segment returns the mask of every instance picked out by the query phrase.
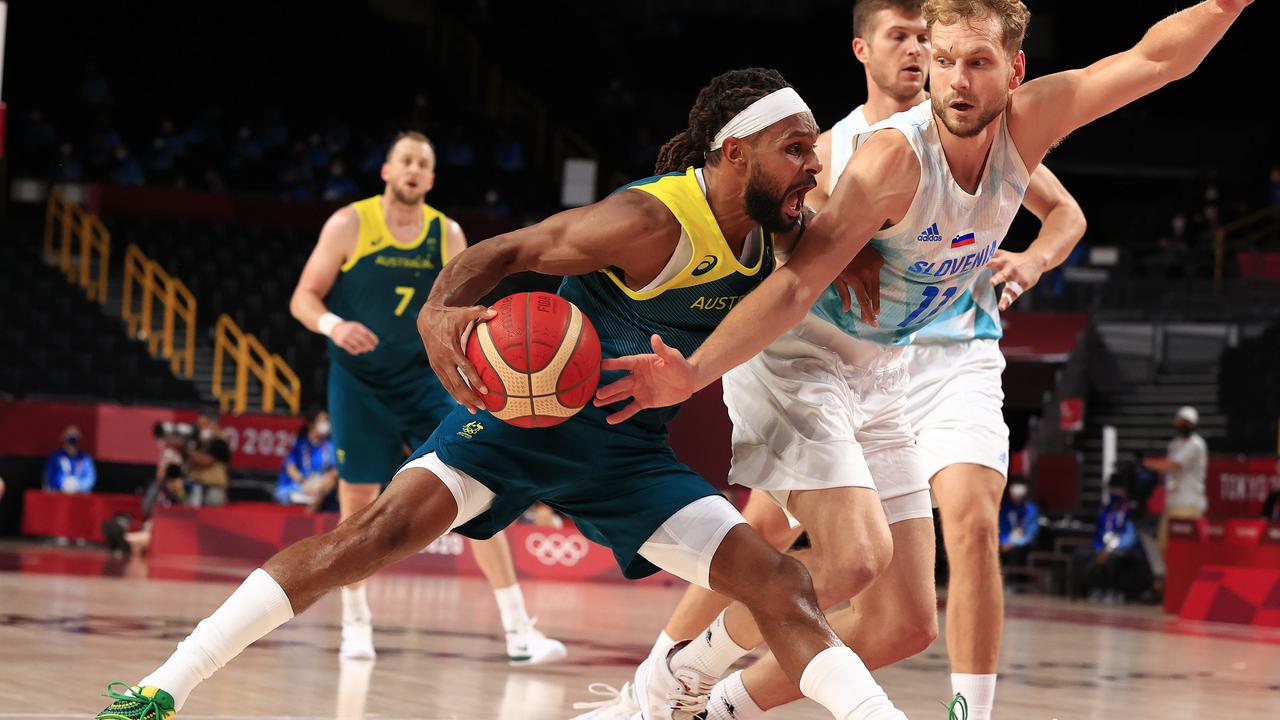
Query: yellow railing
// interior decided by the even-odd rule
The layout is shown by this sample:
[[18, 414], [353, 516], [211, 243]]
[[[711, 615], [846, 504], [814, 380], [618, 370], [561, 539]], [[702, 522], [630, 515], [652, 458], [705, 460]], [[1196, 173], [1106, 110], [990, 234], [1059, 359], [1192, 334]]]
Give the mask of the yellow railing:
[[[274, 412], [277, 394], [295, 416], [300, 410], [300, 380], [279, 354], [270, 354], [256, 337], [242, 331], [228, 315], [221, 314], [215, 326], [212, 391], [224, 412], [245, 413], [248, 408], [248, 392], [250, 375], [256, 378], [262, 389], [261, 407], [264, 412]], [[225, 366], [224, 357], [230, 357], [235, 365], [234, 385], [228, 388], [224, 387], [223, 378]]]
[[61, 192], [55, 187], [50, 191], [46, 211], [43, 244], [43, 253], [46, 261], [60, 268], [68, 281], [81, 287], [89, 299], [104, 304], [107, 296], [109, 262], [111, 245], [109, 232], [95, 215], [64, 199]]
[[1219, 228], [1214, 234], [1214, 290], [1220, 289], [1224, 272], [1225, 255], [1228, 249], [1239, 251], [1280, 230], [1280, 224], [1274, 208], [1269, 207], [1251, 214]]
[[[130, 244], [125, 251], [121, 312], [130, 336], [146, 341], [151, 353], [169, 359], [172, 373], [188, 378], [192, 377], [194, 370], [195, 335], [197, 319], [195, 298], [183, 282], [166, 271], [155, 261], [146, 256], [135, 244]], [[155, 308], [157, 301], [161, 307], [159, 326], [157, 329]], [[183, 340], [179, 349], [176, 340], [180, 334]], [[183, 324], [181, 331], [176, 327], [180, 319]]]

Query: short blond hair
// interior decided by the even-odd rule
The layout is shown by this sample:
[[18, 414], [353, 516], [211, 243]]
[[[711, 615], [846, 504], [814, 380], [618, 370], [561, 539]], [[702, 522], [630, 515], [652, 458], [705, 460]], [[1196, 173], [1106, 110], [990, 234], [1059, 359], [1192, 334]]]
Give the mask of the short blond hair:
[[1030, 12], [1021, 0], [925, 0], [923, 7], [923, 14], [927, 24], [931, 28], [935, 23], [952, 24], [962, 21], [980, 20], [992, 16], [1000, 21], [1002, 33], [1001, 41], [1007, 53], [1011, 55], [1021, 50], [1031, 17]]

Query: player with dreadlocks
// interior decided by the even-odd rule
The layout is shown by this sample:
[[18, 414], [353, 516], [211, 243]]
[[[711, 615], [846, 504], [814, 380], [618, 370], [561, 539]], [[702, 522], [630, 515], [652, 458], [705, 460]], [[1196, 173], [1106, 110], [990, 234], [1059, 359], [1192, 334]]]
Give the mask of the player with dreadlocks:
[[[761, 283], [774, 267], [774, 243], [788, 244], [801, 232], [803, 200], [821, 167], [814, 149], [819, 130], [806, 104], [775, 70], [748, 69], [721, 74], [699, 93], [687, 129], [664, 147], [662, 169], [673, 172], [632, 183], [606, 199], [467, 248], [443, 269], [418, 320], [429, 358], [443, 384], [461, 404], [398, 472], [381, 497], [330, 532], [293, 544], [255, 571], [212, 616], [203, 621], [161, 668], [125, 693], [99, 719], [166, 720], [186, 699], [193, 688], [249, 645], [336, 587], [353, 583], [426, 545], [450, 529], [472, 538], [490, 538], [540, 499], [571, 516], [584, 536], [611, 548], [625, 575], [640, 578], [661, 569], [740, 601], [750, 610], [788, 676], [840, 720], [903, 719], [852, 650], [842, 645], [823, 617], [805, 567], [770, 547], [713, 487], [677, 459], [664, 438], [675, 408], [649, 410], [618, 426], [606, 423], [607, 408], [590, 407], [558, 426], [533, 432], [504, 424], [483, 410], [479, 395], [487, 392], [458, 342], [467, 325], [492, 316], [475, 302], [509, 274], [527, 270], [567, 276], [558, 292], [592, 318], [606, 358], [646, 351], [652, 335], [661, 334], [683, 353], [693, 353], [740, 298]], [[656, 689], [642, 707], [641, 718], [686, 718], [705, 705], [711, 684], [697, 672], [673, 673], [665, 656], [639, 668], [636, 685]]]

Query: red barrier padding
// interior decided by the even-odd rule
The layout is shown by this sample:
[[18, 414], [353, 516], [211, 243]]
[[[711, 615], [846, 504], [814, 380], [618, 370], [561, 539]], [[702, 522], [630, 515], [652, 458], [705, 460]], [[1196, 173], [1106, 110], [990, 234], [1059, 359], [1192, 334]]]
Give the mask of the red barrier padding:
[[1261, 519], [1201, 519], [1197, 520], [1170, 520], [1169, 542], [1166, 552], [1166, 573], [1164, 609], [1167, 614], [1180, 613], [1191, 594], [1193, 585], [1199, 582], [1202, 570], [1209, 566], [1280, 571], [1280, 523], [1269, 523]]
[[1269, 627], [1280, 627], [1280, 568], [1246, 568], [1215, 565], [1201, 567], [1182, 604], [1179, 616], [1184, 619], [1222, 622]]
[[119, 512], [131, 514], [135, 519], [141, 519], [141, 497], [136, 495], [95, 493], [83, 494], [70, 494], [30, 490], [25, 492], [22, 525], [22, 533], [28, 536], [78, 539], [102, 543], [101, 524]]
[[[158, 508], [153, 518], [152, 537], [148, 558], [153, 564], [168, 567], [194, 566], [183, 559], [197, 557], [259, 564], [291, 543], [333, 528], [337, 522], [336, 514], [306, 514], [297, 508], [259, 503], [245, 503], [216, 508]], [[505, 530], [516, 569], [522, 578], [546, 580], [625, 582], [609, 550], [585, 539], [570, 522], [558, 529], [516, 524]], [[387, 570], [398, 573], [482, 576], [462, 536], [448, 534]], [[644, 582], [663, 584], [679, 581], [662, 573]]]

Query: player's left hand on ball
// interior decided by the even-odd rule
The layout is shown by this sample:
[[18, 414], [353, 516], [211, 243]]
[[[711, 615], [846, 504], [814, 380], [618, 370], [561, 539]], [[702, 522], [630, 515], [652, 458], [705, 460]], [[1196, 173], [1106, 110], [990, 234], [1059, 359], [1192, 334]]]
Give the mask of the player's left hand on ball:
[[851, 289], [856, 296], [859, 306], [861, 320], [873, 326], [878, 326], [878, 315], [880, 311], [880, 271], [884, 264], [883, 257], [868, 243], [841, 273], [833, 284], [842, 300], [842, 310], [850, 313], [852, 304]]
[[695, 386], [695, 372], [693, 367], [680, 351], [666, 345], [657, 334], [650, 337], [654, 353], [628, 356], [602, 360], [601, 370], [626, 370], [628, 375], [597, 390], [594, 402], [595, 406], [605, 406], [630, 398], [634, 400], [607, 418], [609, 424], [620, 424], [644, 409], [674, 405], [689, 399]]
[[1034, 286], [1038, 281], [1046, 268], [1043, 260], [1038, 256], [1032, 254], [997, 250], [988, 265], [992, 272], [991, 282], [993, 286], [1005, 285], [999, 300], [999, 311], [1007, 310], [1018, 297]]
[[486, 406], [480, 396], [488, 392], [475, 368], [466, 357], [462, 339], [464, 334], [473, 323], [487, 321], [497, 314], [484, 306], [452, 307], [427, 302], [419, 314], [417, 324], [431, 365], [444, 387], [456, 401], [474, 412]]

